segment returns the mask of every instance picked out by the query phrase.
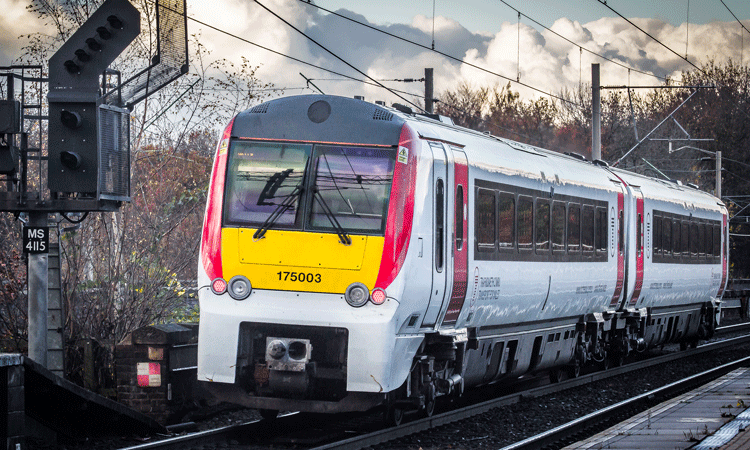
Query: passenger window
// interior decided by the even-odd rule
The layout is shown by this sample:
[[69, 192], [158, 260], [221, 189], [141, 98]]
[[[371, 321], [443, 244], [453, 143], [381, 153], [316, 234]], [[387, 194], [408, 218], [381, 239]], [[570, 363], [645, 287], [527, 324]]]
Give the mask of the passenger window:
[[661, 216], [653, 215], [653, 228], [652, 232], [653, 238], [653, 247], [652, 251], [653, 255], [661, 255], [661, 251], [662, 229], [661, 231], [662, 224], [662, 220]]
[[643, 220], [642, 213], [638, 213], [637, 217], [636, 230], [636, 249], [639, 254], [643, 252]]
[[581, 212], [580, 205], [571, 203], [568, 210], [568, 225], [567, 248], [569, 253], [576, 253], [580, 251], [580, 236]]
[[464, 233], [464, 203], [463, 186], [459, 184], [456, 189], [455, 214], [455, 231], [456, 249], [460, 251], [463, 247]]
[[664, 237], [661, 242], [662, 247], [664, 256], [672, 256], [672, 220], [668, 217], [662, 218], [662, 223], [661, 227]]
[[550, 246], [550, 205], [549, 201], [541, 199], [537, 199], [536, 210], [536, 218], [535, 225], [536, 231], [535, 235], [536, 241], [536, 252], [544, 254], [549, 252]]
[[699, 248], [701, 243], [699, 239], [699, 231], [698, 224], [694, 222], [690, 224], [690, 253], [691, 257], [697, 257], [699, 254]]
[[479, 189], [477, 194], [476, 207], [476, 227], [475, 232], [477, 241], [478, 251], [489, 252], [494, 251], [495, 237], [495, 195], [493, 191], [483, 189]]
[[721, 257], [721, 225], [713, 225], [713, 237], [712, 241], [713, 247], [713, 253], [712, 251], [714, 257]]
[[624, 211], [620, 210], [619, 213], [618, 225], [619, 229], [618, 236], [618, 251], [620, 255], [624, 255]]
[[514, 246], [515, 210], [515, 199], [513, 195], [508, 193], [500, 193], [498, 204], [498, 244], [500, 250], [506, 249], [512, 249]]
[[592, 253], [594, 249], [594, 208], [590, 205], [584, 205], [583, 210], [581, 232], [581, 239], [582, 249], [584, 253]]
[[679, 220], [675, 218], [673, 222], [673, 232], [672, 236], [673, 242], [673, 257], [679, 257], [682, 251], [681, 242], [681, 224]]
[[710, 231], [710, 225], [706, 224], [707, 223], [703, 223], [699, 226], [701, 226], [701, 234], [703, 237], [703, 243], [701, 252], [701, 256], [710, 256], [712, 247], [711, 240], [712, 237]]
[[438, 179], [436, 187], [436, 210], [435, 219], [436, 223], [435, 234], [435, 265], [438, 272], [442, 271], [444, 259], [444, 205], [445, 201], [444, 196], [444, 183], [442, 179]]
[[565, 204], [560, 202], [554, 202], [552, 212], [552, 249], [553, 253], [565, 251], [565, 244], [564, 240], [565, 236], [566, 212]]
[[681, 228], [681, 254], [685, 257], [689, 257], [690, 253], [690, 223], [683, 220]]
[[519, 250], [531, 250], [533, 243], [533, 201], [531, 197], [519, 196], [517, 217], [518, 221], [518, 246]]
[[607, 255], [608, 234], [607, 221], [608, 221], [607, 212], [606, 208], [597, 208], [596, 225], [596, 237], [595, 235], [597, 253], [603, 255]]

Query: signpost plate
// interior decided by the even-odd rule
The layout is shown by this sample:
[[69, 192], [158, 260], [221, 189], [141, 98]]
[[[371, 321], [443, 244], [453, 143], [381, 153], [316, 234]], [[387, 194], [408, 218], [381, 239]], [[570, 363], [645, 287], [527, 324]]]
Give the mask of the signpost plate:
[[23, 251], [27, 254], [45, 254], [49, 252], [49, 227], [23, 227]]

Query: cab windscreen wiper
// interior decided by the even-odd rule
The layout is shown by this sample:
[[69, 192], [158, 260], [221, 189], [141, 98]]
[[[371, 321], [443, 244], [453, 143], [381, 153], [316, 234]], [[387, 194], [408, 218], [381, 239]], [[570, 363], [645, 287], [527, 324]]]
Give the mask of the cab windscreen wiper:
[[341, 243], [345, 245], [351, 245], [352, 241], [350, 237], [345, 230], [340, 224], [333, 213], [328, 206], [322, 196], [319, 190], [315, 188], [314, 198], [316, 199], [320, 206], [323, 212], [331, 223], [336, 232], [339, 237]]
[[[278, 205], [254, 234], [253, 238], [257, 240], [262, 238], [266, 232], [285, 212], [294, 207], [294, 203], [302, 191], [301, 183], [295, 187], [291, 193], [287, 195], [285, 199]], [[292, 173], [293, 169], [288, 169], [284, 171], [276, 173], [270, 177], [260, 194], [257, 203], [259, 205], [272, 205], [273, 203], [265, 201], [275, 197], [275, 194], [283, 181]]]

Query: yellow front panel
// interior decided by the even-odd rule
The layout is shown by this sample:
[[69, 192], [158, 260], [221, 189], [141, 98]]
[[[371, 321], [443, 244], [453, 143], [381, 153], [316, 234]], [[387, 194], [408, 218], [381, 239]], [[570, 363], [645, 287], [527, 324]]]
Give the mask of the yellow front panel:
[[367, 236], [350, 236], [352, 241], [351, 245], [340, 244], [338, 235], [295, 231], [268, 230], [262, 239], [258, 240], [253, 239], [254, 229], [239, 229], [240, 262], [244, 264], [258, 264], [302, 267], [358, 270], [361, 268], [368, 238]]
[[253, 240], [254, 229], [244, 228], [223, 228], [222, 233], [222, 258], [224, 278], [228, 280], [235, 275], [242, 274], [250, 280], [253, 288], [279, 290], [336, 293], [343, 293], [352, 282], [362, 282], [372, 290], [377, 277], [385, 239], [380, 236], [361, 236], [351, 235], [352, 244], [347, 246], [340, 243], [336, 234], [280, 230], [268, 230], [261, 240]]

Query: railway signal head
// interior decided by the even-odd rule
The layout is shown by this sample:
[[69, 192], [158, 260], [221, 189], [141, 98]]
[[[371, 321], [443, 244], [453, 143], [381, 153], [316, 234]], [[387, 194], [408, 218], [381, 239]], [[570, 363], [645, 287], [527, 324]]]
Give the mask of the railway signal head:
[[[12, 135], [20, 132], [20, 102], [11, 100], [0, 100], [0, 135]], [[15, 173], [18, 167], [18, 149], [11, 145], [0, 145], [0, 174], [11, 175]], [[5, 142], [11, 142], [9, 139]]]
[[50, 59], [49, 68], [50, 100], [60, 95], [69, 99], [79, 97], [85, 93], [97, 94], [99, 83], [99, 77], [120, 54], [140, 33], [140, 12], [127, 0], [107, 0], [89, 18], [62, 46]]
[[[50, 191], [57, 193], [84, 193], [98, 196], [100, 191], [101, 166], [106, 164], [102, 149], [102, 139], [119, 133], [117, 126], [100, 119], [109, 112], [102, 111], [99, 77], [140, 32], [140, 12], [126, 0], [106, 0], [102, 5], [62, 46], [49, 60], [49, 149], [48, 184]], [[129, 164], [126, 173], [119, 176], [129, 178]]]

